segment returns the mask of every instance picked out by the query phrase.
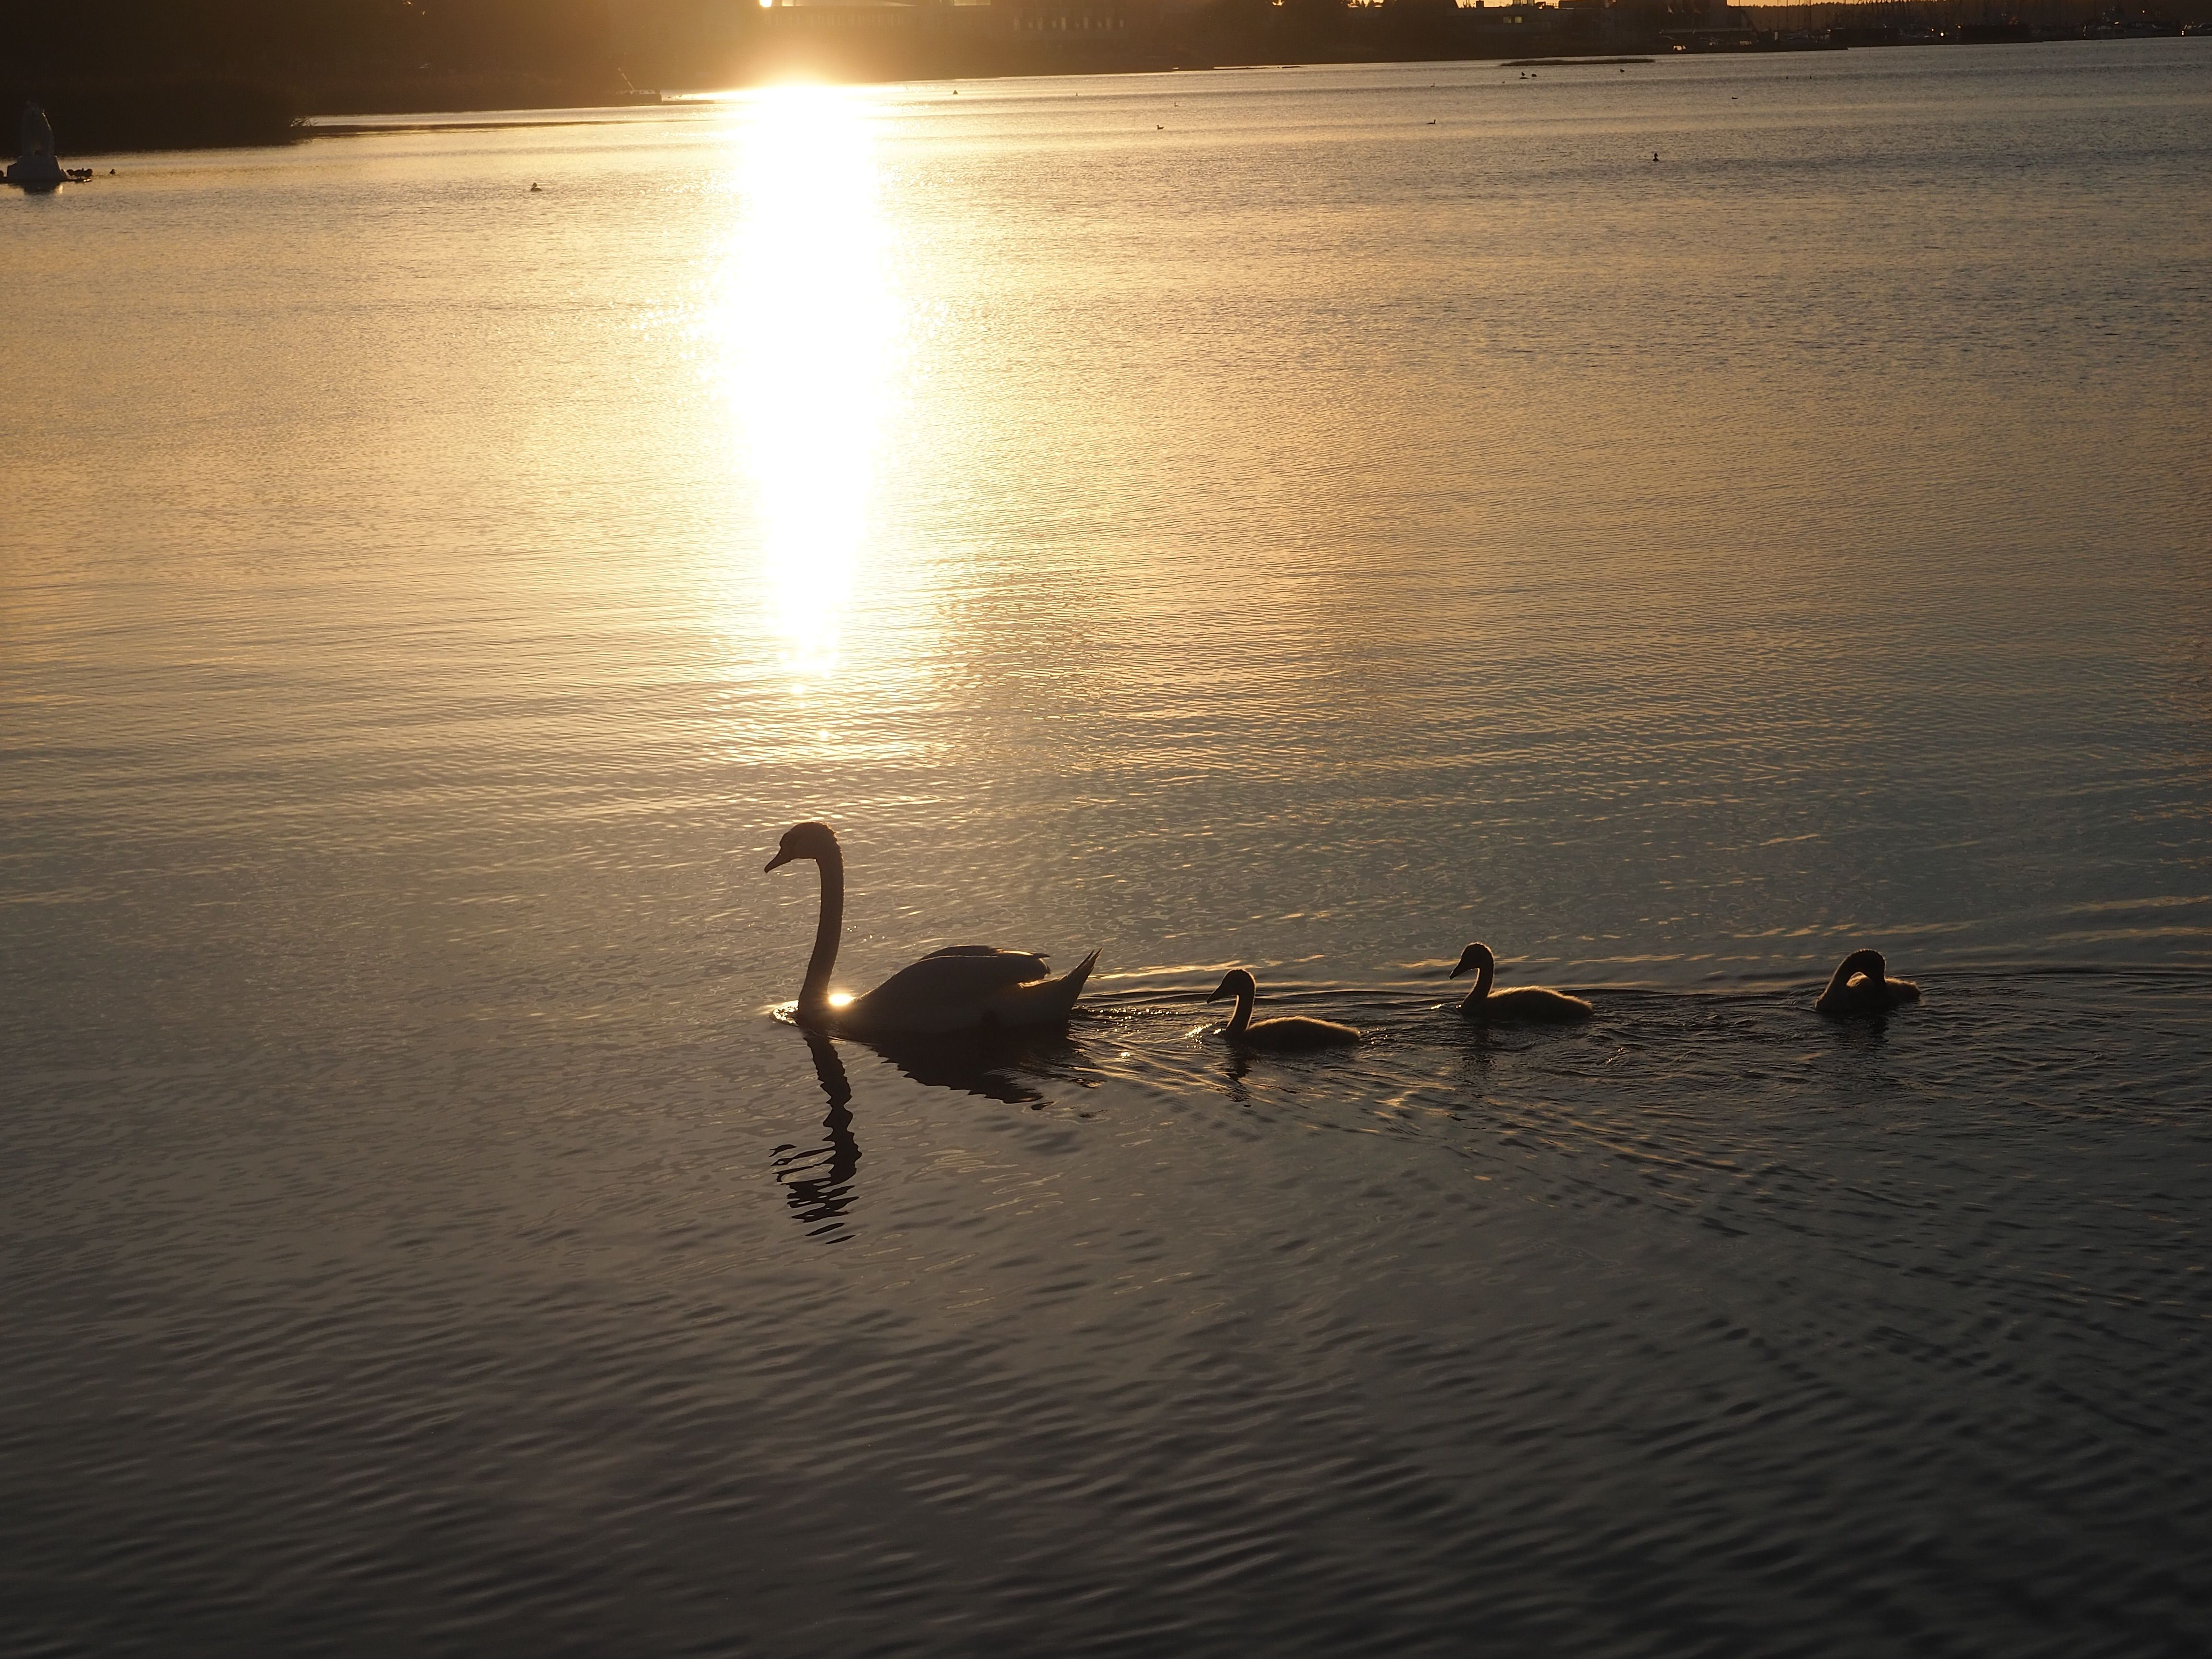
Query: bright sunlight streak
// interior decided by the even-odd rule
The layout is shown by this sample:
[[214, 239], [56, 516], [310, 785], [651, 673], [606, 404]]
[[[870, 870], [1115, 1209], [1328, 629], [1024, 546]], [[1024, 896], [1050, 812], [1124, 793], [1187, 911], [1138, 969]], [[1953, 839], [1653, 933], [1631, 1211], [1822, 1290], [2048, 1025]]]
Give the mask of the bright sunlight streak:
[[836, 673], [841, 618], [866, 547], [871, 492], [886, 413], [900, 315], [890, 279], [867, 105], [862, 96], [830, 87], [789, 87], [753, 100], [732, 136], [742, 147], [738, 214], [725, 261], [716, 325], [732, 433], [751, 480], [763, 538], [762, 593], [796, 693]]

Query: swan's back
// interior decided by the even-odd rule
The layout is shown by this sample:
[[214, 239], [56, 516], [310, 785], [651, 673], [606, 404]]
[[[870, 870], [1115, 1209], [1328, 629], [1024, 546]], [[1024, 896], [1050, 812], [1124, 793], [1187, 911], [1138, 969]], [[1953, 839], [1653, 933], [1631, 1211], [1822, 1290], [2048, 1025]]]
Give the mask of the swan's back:
[[1479, 1007], [1466, 1010], [1478, 1018], [1541, 1023], [1575, 1023], [1593, 1018], [1594, 1006], [1583, 999], [1547, 988], [1522, 987], [1492, 992]]
[[854, 1029], [940, 1034], [975, 1030], [1050, 1024], [1066, 1020], [1097, 957], [1095, 951], [1069, 975], [1052, 979], [1046, 959], [1036, 954], [965, 945], [939, 950], [900, 970], [844, 1009], [840, 1022]]
[[1304, 1016], [1292, 1015], [1252, 1022], [1241, 1035], [1231, 1039], [1249, 1046], [1283, 1051], [1296, 1051], [1355, 1045], [1361, 1040], [1358, 1030], [1341, 1024]]
[[1030, 953], [1000, 951], [983, 946], [957, 946], [934, 952], [896, 972], [864, 999], [877, 1012], [973, 1001], [1009, 987], [1046, 977], [1050, 970], [1044, 958]]
[[1919, 986], [1911, 981], [1885, 977], [1878, 980], [1870, 975], [1863, 975], [1850, 981], [1838, 1005], [1828, 1012], [1847, 1014], [1881, 1013], [1899, 1006], [1921, 1000]]
[[925, 963], [942, 957], [986, 958], [1004, 964], [1019, 963], [1024, 970], [1019, 977], [1023, 980], [1047, 977], [1050, 971], [1047, 958], [1036, 954], [1006, 951], [983, 945], [964, 945], [941, 948], [921, 960]]

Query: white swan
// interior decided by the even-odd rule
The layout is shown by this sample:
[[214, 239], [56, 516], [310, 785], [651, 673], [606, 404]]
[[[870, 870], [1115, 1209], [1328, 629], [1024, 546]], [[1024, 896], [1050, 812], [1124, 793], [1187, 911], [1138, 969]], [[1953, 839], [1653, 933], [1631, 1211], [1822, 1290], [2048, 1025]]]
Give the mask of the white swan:
[[1208, 1000], [1209, 1003], [1234, 994], [1238, 1006], [1223, 1034], [1232, 1045], [1279, 1050], [1304, 1050], [1358, 1044], [1362, 1039], [1358, 1030], [1331, 1021], [1296, 1015], [1274, 1018], [1255, 1023], [1250, 1019], [1256, 995], [1256, 981], [1249, 971], [1240, 968], [1230, 970]]
[[799, 998], [795, 1018], [803, 1025], [856, 1034], [939, 1034], [1008, 1028], [1064, 1024], [1098, 956], [1095, 950], [1070, 973], [1054, 979], [1042, 957], [981, 945], [948, 946], [910, 964], [866, 994], [842, 1000], [832, 997], [829, 984], [839, 944], [843, 908], [843, 864], [839, 843], [828, 824], [808, 821], [787, 830], [766, 872], [798, 860], [815, 860], [820, 870], [821, 893], [817, 935]]
[[1903, 1003], [1919, 1001], [1922, 994], [1915, 982], [1887, 977], [1886, 957], [1878, 950], [1864, 949], [1852, 951], [1840, 963], [1816, 1002], [1816, 1012], [1835, 1018], [1884, 1012]]
[[1551, 988], [1523, 986], [1500, 991], [1492, 990], [1496, 964], [1494, 955], [1486, 945], [1478, 942], [1468, 945], [1449, 977], [1456, 978], [1473, 967], [1479, 971], [1476, 984], [1458, 1008], [1462, 1015], [1477, 1019], [1552, 1023], [1577, 1022], [1592, 1018], [1595, 1010], [1587, 1000]]

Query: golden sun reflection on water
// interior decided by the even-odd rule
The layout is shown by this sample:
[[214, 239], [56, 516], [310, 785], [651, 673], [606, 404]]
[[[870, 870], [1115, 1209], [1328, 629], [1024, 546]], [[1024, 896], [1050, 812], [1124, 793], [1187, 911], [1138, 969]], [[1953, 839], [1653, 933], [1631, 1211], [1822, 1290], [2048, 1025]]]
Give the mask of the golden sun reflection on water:
[[891, 276], [869, 105], [863, 96], [834, 88], [793, 87], [767, 92], [750, 102], [732, 135], [740, 149], [738, 213], [726, 251], [713, 325], [721, 342], [719, 361], [732, 437], [750, 482], [760, 538], [757, 592], [795, 696], [836, 676], [842, 622], [867, 547], [871, 498], [881, 452], [900, 331], [900, 310]]

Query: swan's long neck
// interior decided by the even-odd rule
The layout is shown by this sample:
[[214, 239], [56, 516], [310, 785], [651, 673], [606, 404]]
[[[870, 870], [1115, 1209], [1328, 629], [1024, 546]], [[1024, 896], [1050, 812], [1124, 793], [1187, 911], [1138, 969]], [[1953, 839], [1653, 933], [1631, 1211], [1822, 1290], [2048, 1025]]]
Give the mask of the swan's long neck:
[[1817, 1000], [1816, 1006], [1840, 1003], [1846, 994], [1849, 983], [1854, 974], [1863, 973], [1877, 982], [1886, 975], [1886, 963], [1869, 952], [1856, 951], [1848, 955], [1838, 965], [1826, 988]]
[[1255, 1006], [1255, 985], [1248, 980], [1237, 988], [1236, 1010], [1226, 1028], [1226, 1034], [1231, 1037], [1242, 1036], [1248, 1028]]
[[1494, 960], [1486, 957], [1479, 960], [1475, 984], [1461, 1006], [1462, 1011], [1481, 1011], [1487, 1000], [1492, 987], [1494, 976]]
[[1815, 1008], [1826, 1012], [1849, 1012], [1852, 1006], [1849, 985], [1854, 973], [1863, 974], [1868, 981], [1867, 991], [1887, 990], [1887, 963], [1878, 951], [1853, 951], [1839, 964], [1825, 990], [1816, 1000]]
[[1835, 970], [1827, 986], [1818, 1000], [1822, 1003], [1842, 997], [1850, 980], [1857, 969], [1857, 961], [1854, 956], [1844, 959]]
[[799, 1000], [799, 1013], [803, 1017], [822, 1017], [829, 1012], [830, 981], [836, 957], [841, 933], [844, 897], [842, 852], [833, 845], [817, 860], [820, 879], [820, 904], [816, 938]]

